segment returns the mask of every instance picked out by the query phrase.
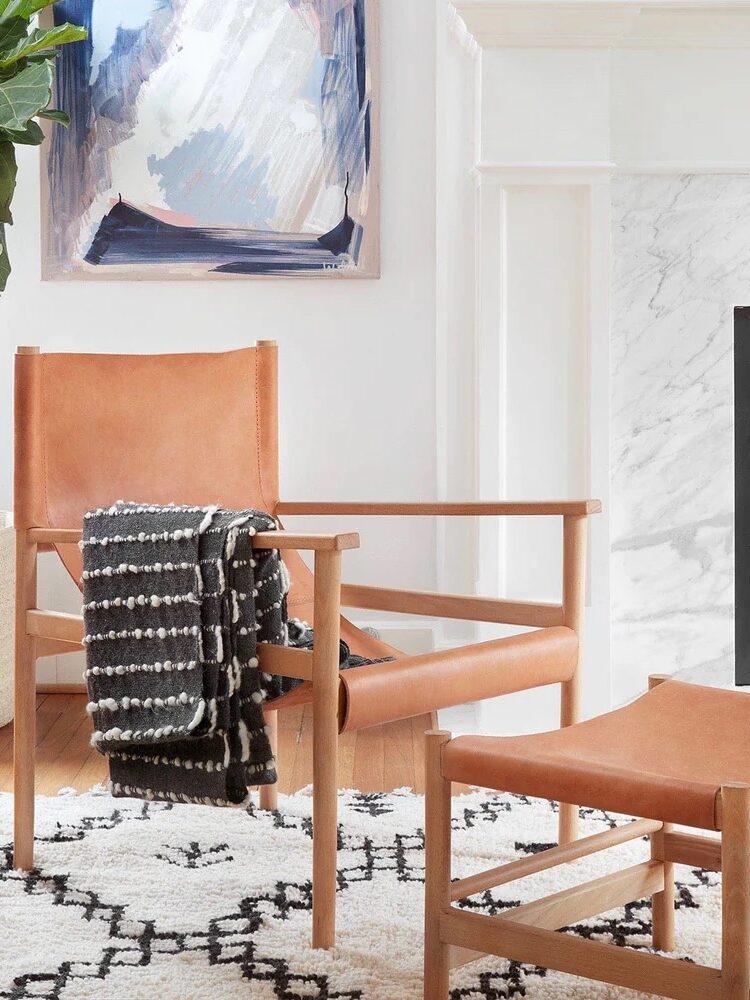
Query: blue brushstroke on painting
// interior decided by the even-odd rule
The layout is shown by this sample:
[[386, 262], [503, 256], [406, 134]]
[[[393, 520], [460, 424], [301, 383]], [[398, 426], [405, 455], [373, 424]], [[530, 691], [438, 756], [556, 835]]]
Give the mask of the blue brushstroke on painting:
[[258, 164], [250, 156], [235, 167], [223, 171], [221, 187], [200, 183], [199, 172], [203, 163], [213, 161], [218, 163], [236, 161], [234, 154], [241, 142], [239, 137], [229, 135], [221, 125], [210, 131], [199, 131], [183, 144], [174, 148], [167, 156], [160, 159], [152, 155], [148, 159], [149, 171], [157, 176], [166, 201], [174, 211], [192, 216], [198, 225], [204, 225], [212, 221], [223, 209], [227, 218], [234, 217], [235, 225], [270, 229], [269, 220], [275, 211], [277, 199], [271, 196], [263, 183], [267, 172], [267, 164]]
[[59, 25], [68, 21], [87, 27], [89, 34], [88, 39], [73, 45], [62, 47], [58, 52], [56, 67], [56, 91], [58, 104], [65, 107], [71, 119], [70, 128], [66, 134], [61, 134], [61, 130], [54, 130], [52, 134], [52, 146], [56, 149], [64, 147], [71, 138], [79, 150], [88, 135], [91, 108], [89, 82], [89, 71], [93, 50], [92, 30], [93, 0], [62, 0], [53, 7], [55, 25]]
[[[249, 144], [235, 116], [231, 130], [221, 125], [197, 126], [191, 134], [177, 118], [171, 150], [161, 140], [159, 153], [144, 151], [141, 164], [156, 183], [150, 185], [137, 170], [141, 188], [123, 191], [114, 207], [102, 209], [102, 201], [112, 205], [124, 175], [121, 169], [114, 184], [112, 167], [124, 142], [152, 133], [139, 128], [139, 104], [144, 87], [174, 52], [186, 0], [128, 0], [127, 5], [105, 0], [60, 0], [54, 7], [55, 22], [73, 21], [89, 28], [89, 41], [61, 49], [56, 72], [57, 100], [72, 116], [70, 131], [54, 130], [48, 159], [56, 259], [63, 270], [72, 270], [71, 247], [80, 246], [80, 258], [97, 267], [195, 262], [212, 265], [214, 270], [233, 273], [278, 274], [356, 267], [363, 244], [363, 226], [352, 220], [343, 190], [365, 191], [370, 166], [371, 108], [367, 90], [365, 0], [286, 0], [290, 9], [316, 10], [320, 26], [319, 48], [307, 55], [302, 83], [291, 77], [286, 92], [309, 108], [323, 152], [316, 175], [313, 162], [309, 183], [299, 170], [295, 187], [287, 187], [300, 202], [280, 205], [278, 178], [287, 167], [282, 158], [265, 155], [261, 134]], [[305, 187], [315, 179], [325, 197], [322, 216]], [[314, 233], [278, 231], [277, 218], [290, 228], [308, 228], [310, 220], [323, 219], [331, 230], [313, 222]], [[153, 208], [142, 192], [159, 190], [164, 208]], [[340, 197], [340, 222], [331, 222]], [[275, 65], [283, 66], [286, 55], [282, 50]], [[298, 43], [298, 51], [309, 52], [309, 45]]]
[[93, 43], [93, 48], [91, 60], [90, 83], [95, 84], [101, 62], [109, 55], [116, 52], [118, 37], [118, 29], [140, 30], [145, 27], [151, 14], [159, 7], [168, 6], [170, 0], [127, 0], [127, 4], [97, 4], [94, 11], [91, 36]]
[[323, 83], [327, 66], [327, 62], [320, 53], [316, 53], [314, 63], [304, 86], [300, 92], [300, 97], [315, 106], [320, 107], [322, 100], [322, 93]]

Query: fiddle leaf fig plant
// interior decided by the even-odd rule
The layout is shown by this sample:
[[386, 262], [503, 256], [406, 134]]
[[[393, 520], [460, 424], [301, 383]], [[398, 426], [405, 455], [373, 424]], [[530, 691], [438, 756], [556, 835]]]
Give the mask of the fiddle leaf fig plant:
[[70, 122], [65, 112], [50, 107], [52, 96], [53, 66], [58, 46], [85, 40], [88, 34], [85, 28], [67, 23], [46, 29], [32, 26], [31, 22], [39, 11], [53, 4], [54, 0], [0, 0], [0, 292], [4, 291], [11, 269], [5, 237], [5, 226], [13, 223], [11, 204], [16, 184], [17, 166], [15, 149], [17, 145], [40, 145], [46, 137], [37, 120], [41, 118], [66, 126]]

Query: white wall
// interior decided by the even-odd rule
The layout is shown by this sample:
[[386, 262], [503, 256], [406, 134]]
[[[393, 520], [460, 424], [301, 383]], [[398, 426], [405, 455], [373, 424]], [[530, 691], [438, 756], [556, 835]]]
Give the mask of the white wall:
[[[14, 271], [0, 305], [0, 508], [12, 503], [11, 395], [13, 350], [17, 344], [38, 344], [45, 350], [148, 352], [230, 349], [250, 344], [257, 338], [274, 338], [280, 344], [281, 446], [282, 497], [290, 499], [420, 499], [436, 495], [435, 370], [435, 13], [433, 0], [381, 0], [382, 215], [382, 278], [378, 280], [249, 280], [245, 282], [41, 283], [39, 177], [35, 150], [23, 150], [9, 242]], [[435, 527], [433, 521], [381, 521], [363, 526], [361, 520], [336, 522], [335, 528], [357, 527], [362, 533], [363, 550], [346, 555], [345, 576], [351, 580], [435, 588]], [[68, 682], [81, 678], [77, 667], [59, 678]]]

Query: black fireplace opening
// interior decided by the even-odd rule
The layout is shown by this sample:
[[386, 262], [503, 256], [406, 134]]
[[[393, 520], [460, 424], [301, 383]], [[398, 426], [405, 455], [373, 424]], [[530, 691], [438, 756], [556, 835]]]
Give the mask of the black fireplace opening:
[[750, 685], [750, 307], [737, 307], [734, 311], [734, 408], [735, 528], [735, 681], [737, 685]]

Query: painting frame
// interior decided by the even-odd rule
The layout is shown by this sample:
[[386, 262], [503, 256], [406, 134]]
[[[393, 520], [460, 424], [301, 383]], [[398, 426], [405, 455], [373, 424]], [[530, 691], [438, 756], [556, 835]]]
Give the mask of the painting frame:
[[[49, 168], [50, 144], [45, 142], [40, 159], [41, 187], [41, 275], [43, 281], [217, 281], [298, 279], [337, 280], [378, 279], [381, 275], [381, 181], [380, 131], [381, 127], [380, 46], [380, 0], [362, 0], [365, 10], [364, 17], [366, 42], [365, 57], [366, 94], [369, 105], [369, 156], [367, 166], [367, 204], [366, 223], [360, 257], [355, 266], [332, 267], [291, 273], [229, 273], [189, 263], [149, 263], [141, 265], [118, 265], [98, 266], [72, 260], [67, 267], [62, 267], [52, 247], [54, 236], [54, 198]], [[51, 28], [54, 16], [51, 7], [41, 11], [40, 24]], [[53, 130], [62, 127], [48, 121], [41, 122], [47, 141], [53, 137]], [[65, 109], [55, 80], [53, 84], [53, 102]]]

